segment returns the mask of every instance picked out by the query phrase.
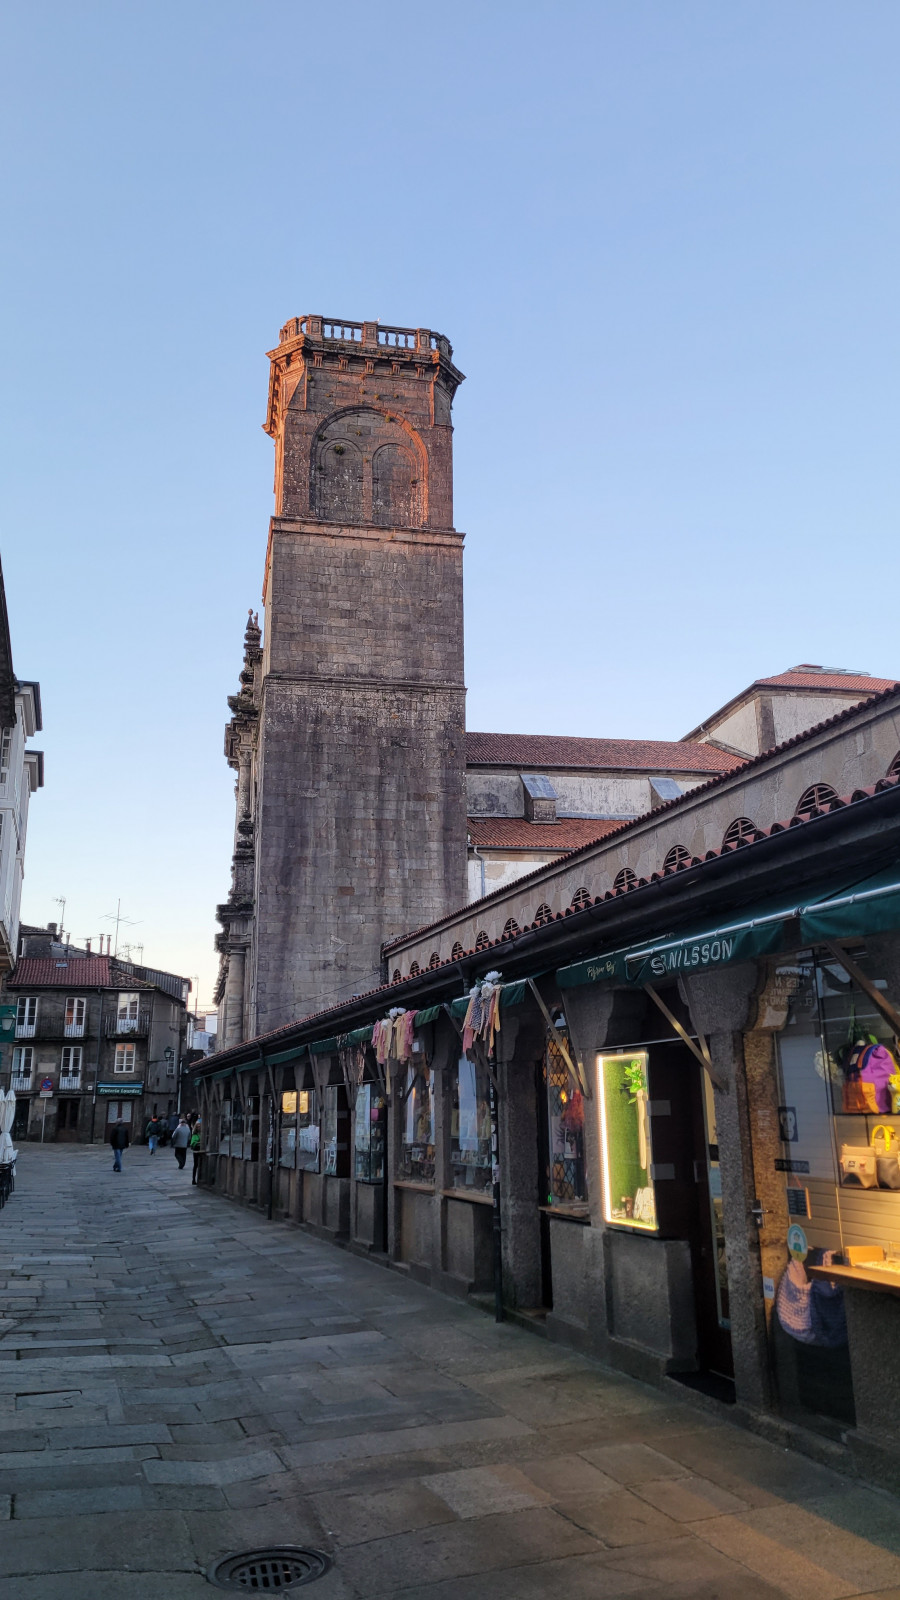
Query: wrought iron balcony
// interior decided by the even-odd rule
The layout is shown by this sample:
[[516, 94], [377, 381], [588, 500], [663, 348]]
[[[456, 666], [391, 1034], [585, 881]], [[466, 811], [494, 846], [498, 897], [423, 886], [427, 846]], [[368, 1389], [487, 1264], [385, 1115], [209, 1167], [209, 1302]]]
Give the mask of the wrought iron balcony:
[[115, 1016], [108, 1017], [105, 1021], [104, 1028], [105, 1036], [109, 1038], [130, 1039], [147, 1037], [150, 1031], [151, 1015], [150, 1011], [142, 1011], [137, 1018], [122, 1018]]
[[11, 1079], [11, 1088], [17, 1093], [30, 1092], [32, 1087], [32, 1077], [29, 1073], [29, 1076], [13, 1075]]
[[59, 1088], [60, 1092], [64, 1092], [79, 1091], [81, 1087], [81, 1075], [79, 1071], [78, 1073], [69, 1074], [61, 1073], [59, 1079]]
[[15, 1031], [16, 1038], [31, 1038], [35, 1037], [36, 1029], [36, 1023], [22, 1023], [17, 1021]]
[[85, 1030], [85, 1021], [80, 1022], [72, 1022], [64, 1024], [64, 1036], [67, 1038], [79, 1038], [84, 1036]]

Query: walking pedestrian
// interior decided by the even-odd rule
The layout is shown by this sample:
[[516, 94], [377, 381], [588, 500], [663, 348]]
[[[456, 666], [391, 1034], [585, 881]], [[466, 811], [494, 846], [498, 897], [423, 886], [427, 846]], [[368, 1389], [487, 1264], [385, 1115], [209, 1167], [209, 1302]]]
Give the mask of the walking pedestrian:
[[202, 1135], [201, 1119], [197, 1117], [193, 1123], [190, 1147], [193, 1157], [192, 1185], [199, 1185], [203, 1162]]
[[113, 1151], [113, 1171], [121, 1173], [122, 1169], [121, 1160], [122, 1152], [129, 1147], [130, 1141], [129, 1131], [120, 1113], [115, 1122], [111, 1124], [108, 1136], [108, 1141]]
[[172, 1135], [172, 1143], [177, 1163], [181, 1171], [185, 1168], [187, 1152], [191, 1137], [191, 1131], [186, 1117], [182, 1114]]
[[154, 1114], [148, 1122], [146, 1132], [146, 1136], [149, 1149], [151, 1155], [155, 1153], [162, 1128], [159, 1118]]

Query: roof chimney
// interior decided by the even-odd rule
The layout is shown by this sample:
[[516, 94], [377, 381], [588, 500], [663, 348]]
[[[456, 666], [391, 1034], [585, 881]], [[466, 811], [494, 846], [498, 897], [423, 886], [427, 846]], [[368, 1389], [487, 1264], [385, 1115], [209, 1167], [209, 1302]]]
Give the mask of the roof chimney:
[[58, 930], [58, 926], [56, 922], [48, 922], [47, 927], [48, 932], [54, 937], [56, 937]]

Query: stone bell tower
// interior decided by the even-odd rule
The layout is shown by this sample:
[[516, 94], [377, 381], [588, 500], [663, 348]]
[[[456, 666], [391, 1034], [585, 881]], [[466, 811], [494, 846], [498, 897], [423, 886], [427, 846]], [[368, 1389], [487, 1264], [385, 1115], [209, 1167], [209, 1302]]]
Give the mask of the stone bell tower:
[[[260, 659], [246, 662], [227, 749], [239, 776], [235, 903], [253, 916], [230, 919], [222, 906], [223, 993], [235, 995], [228, 1038], [264, 1032], [378, 984], [381, 941], [439, 917], [465, 899], [465, 851], [462, 536], [452, 528], [452, 400], [463, 376], [453, 364], [450, 342], [433, 332], [305, 316], [287, 322], [272, 353], [267, 428], [275, 444], [275, 515], [271, 521], [263, 593], [265, 624]], [[242, 978], [227, 972], [231, 944], [245, 948]], [[252, 843], [252, 887], [246, 867]]]

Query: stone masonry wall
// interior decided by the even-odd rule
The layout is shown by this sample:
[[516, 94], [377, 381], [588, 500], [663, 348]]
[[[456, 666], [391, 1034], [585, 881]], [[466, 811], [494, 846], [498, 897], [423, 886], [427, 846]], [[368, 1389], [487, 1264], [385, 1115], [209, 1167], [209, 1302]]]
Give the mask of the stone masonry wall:
[[463, 732], [464, 698], [461, 689], [414, 689], [269, 680], [264, 699], [257, 883], [256, 1031], [265, 1031], [379, 984], [380, 943], [386, 929], [396, 937], [413, 922], [428, 923], [464, 897]]

